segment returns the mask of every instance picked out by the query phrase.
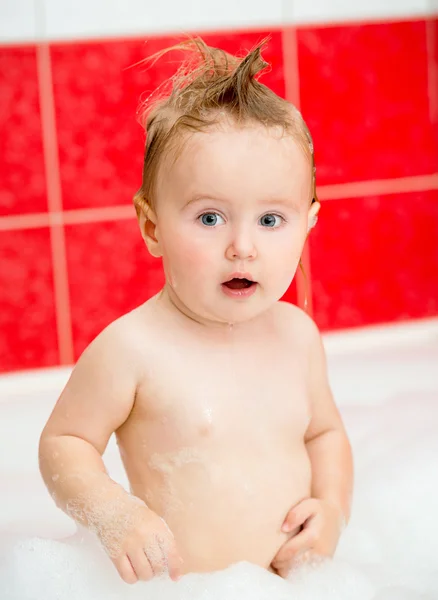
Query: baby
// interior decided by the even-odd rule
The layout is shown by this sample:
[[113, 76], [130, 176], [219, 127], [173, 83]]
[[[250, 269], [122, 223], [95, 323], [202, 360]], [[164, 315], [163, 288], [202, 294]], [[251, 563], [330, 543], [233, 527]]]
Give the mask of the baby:
[[[166, 282], [160, 293], [107, 327], [83, 352], [42, 433], [39, 448], [40, 471], [57, 505], [82, 525], [96, 533], [124, 581], [132, 583], [166, 573], [175, 581], [185, 573], [219, 570], [239, 561], [249, 561], [284, 577], [303, 559], [333, 555], [350, 510], [353, 473], [350, 445], [328, 384], [324, 352], [319, 332], [312, 320], [296, 306], [280, 301], [294, 277], [308, 232], [315, 223], [320, 206], [315, 193], [313, 147], [308, 130], [298, 110], [260, 83], [256, 77], [266, 66], [260, 55], [263, 42], [242, 60], [195, 40], [178, 45], [195, 57], [173, 77], [171, 91], [148, 109], [146, 124], [147, 137], [142, 186], [134, 199], [141, 233], [151, 255], [162, 258]], [[108, 476], [101, 457], [114, 431], [130, 485], [130, 494]]]

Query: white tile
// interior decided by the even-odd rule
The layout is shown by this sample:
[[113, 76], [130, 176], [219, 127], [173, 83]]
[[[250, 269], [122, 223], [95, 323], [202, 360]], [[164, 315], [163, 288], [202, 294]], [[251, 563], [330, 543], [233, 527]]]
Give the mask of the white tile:
[[268, 2], [261, 0], [188, 0], [163, 0], [159, 1], [143, 0], [79, 0], [72, 1], [59, 0], [45, 0], [47, 32], [49, 39], [111, 36], [125, 34], [143, 34], [161, 32], [170, 32], [183, 33], [195, 30], [229, 28], [280, 24], [282, 19], [282, 0], [272, 0]]
[[46, 37], [50, 39], [66, 39], [145, 34], [166, 32], [184, 33], [196, 30], [211, 30], [229, 28], [277, 26], [286, 23], [326, 22], [386, 18], [399, 18], [434, 14], [438, 14], [438, 0], [373, 0], [357, 3], [351, 0], [254, 0], [187, 0], [183, 3], [179, 0], [57, 0], [0, 0], [0, 42], [32, 41]]
[[36, 33], [35, 4], [34, 0], [0, 0], [0, 42], [16, 42], [34, 40]]
[[277, 26], [286, 23], [326, 22], [370, 19], [408, 17], [434, 14], [438, 13], [438, 0], [373, 0], [357, 3], [352, 0], [252, 0], [189, 0], [177, 0], [0, 0], [0, 42], [30, 41], [47, 37], [51, 39], [68, 39], [128, 35], [143, 35], [159, 33], [184, 33], [197, 30], [206, 30]]
[[352, 20], [356, 21], [365, 19], [400, 18], [427, 15], [433, 13], [433, 5], [437, 0], [361, 0], [357, 2], [353, 0], [283, 0], [283, 10], [284, 20], [289, 23], [309, 23], [340, 22]]

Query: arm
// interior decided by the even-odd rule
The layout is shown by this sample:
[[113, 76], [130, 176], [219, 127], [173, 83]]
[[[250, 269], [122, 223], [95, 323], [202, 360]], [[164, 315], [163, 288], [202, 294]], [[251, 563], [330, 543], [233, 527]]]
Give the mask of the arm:
[[305, 441], [312, 468], [312, 497], [327, 501], [338, 509], [345, 523], [349, 521], [350, 515], [353, 485], [353, 464], [351, 448], [341, 417], [335, 403], [329, 386], [325, 354], [321, 338], [316, 326], [312, 323], [312, 337], [310, 357], [309, 381], [311, 420], [305, 435]]
[[134, 403], [138, 377], [136, 370], [137, 361], [133, 358], [136, 347], [129, 332], [136, 329], [122, 318], [111, 325], [88, 347], [79, 360], [41, 435], [39, 450], [40, 469], [44, 480], [57, 505], [76, 521], [96, 533], [123, 580], [128, 583], [134, 583], [139, 579], [146, 580], [166, 572], [176, 580], [181, 572], [181, 558], [173, 535], [165, 522], [139, 499], [134, 497], [113, 481], [106, 472], [102, 456], [110, 437], [129, 417]]
[[136, 376], [126, 357], [129, 356], [118, 322], [109, 327], [94, 340], [81, 356], [40, 437], [39, 450], [39, 462], [41, 474], [48, 489], [58, 506], [82, 525], [98, 527], [98, 514], [105, 505], [110, 508], [127, 502], [132, 503], [133, 498], [107, 475], [102, 456], [111, 435], [127, 418], [133, 406], [136, 388]]
[[301, 525], [302, 529], [287, 540], [278, 551], [271, 564], [280, 576], [287, 577], [292, 569], [314, 556], [325, 557], [333, 556], [335, 552], [343, 526], [349, 522], [353, 482], [353, 465], [351, 449], [342, 420], [334, 402], [328, 381], [325, 355], [320, 334], [314, 322], [306, 317], [302, 334], [310, 343], [308, 378], [310, 413], [310, 420], [304, 439], [311, 465], [312, 479], [310, 498], [303, 499], [289, 510], [281, 530], [289, 534]]

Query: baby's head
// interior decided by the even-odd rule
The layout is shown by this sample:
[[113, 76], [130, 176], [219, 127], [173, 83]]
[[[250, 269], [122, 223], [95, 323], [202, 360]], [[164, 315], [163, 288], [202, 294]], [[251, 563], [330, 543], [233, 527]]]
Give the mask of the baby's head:
[[151, 255], [162, 258], [166, 279], [165, 291], [176, 306], [191, 317], [204, 323], [235, 323], [254, 318], [272, 306], [287, 290], [295, 274], [308, 231], [314, 224], [319, 207], [315, 192], [313, 147], [310, 134], [299, 112], [255, 78], [267, 65], [260, 56], [261, 44], [242, 60], [206, 45], [199, 39], [181, 44], [177, 48], [190, 50], [195, 59], [183, 65], [171, 81], [172, 89], [144, 113], [147, 136], [142, 185], [134, 199], [142, 233]]

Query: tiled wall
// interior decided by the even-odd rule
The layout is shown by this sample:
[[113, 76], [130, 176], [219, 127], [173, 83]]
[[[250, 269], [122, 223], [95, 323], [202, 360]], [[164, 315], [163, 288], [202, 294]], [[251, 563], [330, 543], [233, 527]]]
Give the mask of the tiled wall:
[[[0, 8], [0, 371], [73, 363], [89, 341], [108, 323], [159, 290], [164, 280], [159, 262], [149, 256], [140, 237], [130, 199], [140, 184], [144, 136], [134, 117], [140, 95], [152, 90], [172, 72], [171, 65], [129, 68], [149, 54], [172, 43], [179, 32], [201, 33], [207, 42], [233, 52], [247, 50], [269, 33], [272, 38], [263, 56], [274, 65], [263, 81], [278, 93], [299, 105], [315, 139], [318, 192], [323, 205], [317, 228], [312, 232], [304, 263], [310, 275], [309, 308], [321, 329], [325, 330], [438, 315], [438, 35], [438, 20], [429, 1], [367, 2], [365, 7], [346, 2], [225, 0], [220, 3], [184, 2], [165, 0], [155, 6], [135, 0], [111, 4], [111, 11], [104, 1], [20, 0]], [[286, 298], [303, 304], [303, 282], [299, 280], [298, 295], [294, 283]]]

